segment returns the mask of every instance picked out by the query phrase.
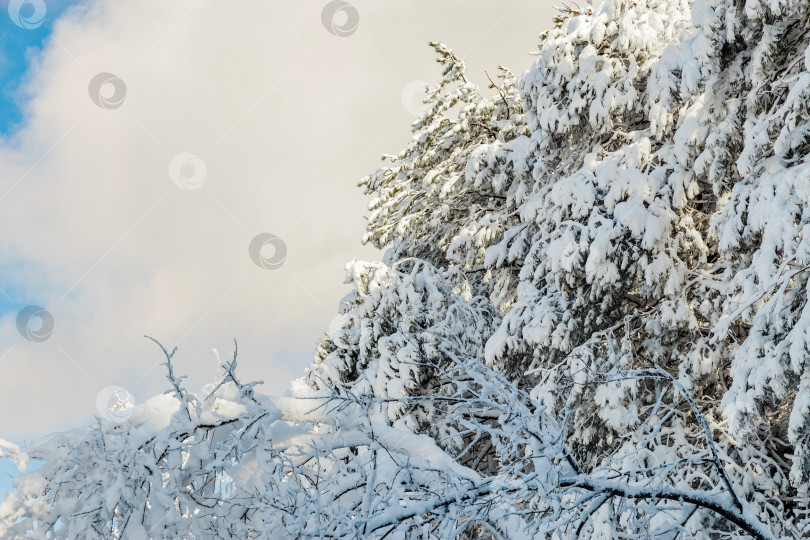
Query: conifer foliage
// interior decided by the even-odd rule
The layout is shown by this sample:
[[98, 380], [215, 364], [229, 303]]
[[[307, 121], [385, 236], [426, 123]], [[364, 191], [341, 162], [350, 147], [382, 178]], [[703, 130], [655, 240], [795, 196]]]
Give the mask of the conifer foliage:
[[445, 44], [433, 43], [443, 78], [428, 91], [427, 108], [405, 149], [360, 183], [372, 199], [365, 241], [385, 250], [383, 262], [347, 264], [347, 281], [354, 286], [323, 338], [307, 376], [293, 383], [287, 398], [265, 397], [236, 376], [236, 350], [215, 383], [193, 394], [172, 371], [173, 352], [163, 349], [172, 390], [137, 407], [126, 421], [99, 420], [98, 425], [53, 436], [23, 449], [3, 442], [0, 453], [24, 468], [29, 458], [44, 462], [37, 470], [23, 474], [0, 509], [0, 537], [94, 537], [417, 538], [769, 538], [810, 536], [810, 163], [810, 3], [791, 0], [607, 0], [599, 5], [567, 10], [542, 37], [536, 60], [522, 77], [502, 68], [485, 91], [467, 81], [464, 63]]

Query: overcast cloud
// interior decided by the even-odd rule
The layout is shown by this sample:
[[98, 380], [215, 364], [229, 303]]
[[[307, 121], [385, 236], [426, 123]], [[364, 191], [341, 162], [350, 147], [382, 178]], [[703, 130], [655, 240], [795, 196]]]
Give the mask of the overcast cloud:
[[[214, 347], [226, 356], [237, 338], [243, 379], [264, 379], [264, 392], [279, 393], [308, 366], [315, 346], [348, 289], [342, 284], [344, 263], [352, 259], [378, 259], [381, 253], [360, 244], [368, 201], [355, 186], [358, 180], [378, 167], [381, 153], [397, 153], [409, 138], [409, 89], [414, 81], [436, 81], [440, 71], [426, 42], [441, 39], [467, 60], [471, 79], [479, 85], [501, 63], [520, 73], [529, 67], [539, 34], [550, 26], [553, 10], [547, 2], [353, 0], [360, 21], [355, 31], [344, 37], [334, 36], [321, 23], [325, 2], [97, 0], [72, 7], [62, 14], [45, 49], [33, 55], [25, 86], [24, 125], [0, 145], [0, 284], [11, 306], [42, 305], [54, 318], [53, 333], [42, 342], [23, 339], [16, 326], [16, 309], [4, 313], [0, 325], [0, 438], [21, 440], [80, 423], [96, 412], [96, 395], [109, 384], [127, 388], [138, 401], [166, 389], [159, 350], [141, 336], [148, 333], [169, 346], [179, 345], [177, 364], [195, 388], [215, 375]], [[277, 269], [263, 269], [252, 261], [247, 248], [259, 233], [273, 233], [286, 244], [286, 258]], [[337, 13], [337, 32], [351, 20]], [[102, 72], [121, 79], [95, 79]]]

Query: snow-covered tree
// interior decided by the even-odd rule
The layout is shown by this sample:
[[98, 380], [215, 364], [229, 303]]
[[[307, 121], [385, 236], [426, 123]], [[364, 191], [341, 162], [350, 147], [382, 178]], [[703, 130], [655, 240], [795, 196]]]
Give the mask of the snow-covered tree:
[[434, 43], [443, 79], [427, 92], [426, 109], [405, 149], [360, 183], [372, 198], [366, 241], [386, 250], [382, 263], [349, 263], [346, 281], [354, 286], [323, 338], [306, 377], [293, 383], [289, 397], [270, 399], [236, 378], [236, 353], [213, 384], [194, 394], [183, 387], [166, 350], [170, 394], [145, 401], [129, 418], [53, 436], [22, 449], [3, 442], [0, 452], [23, 468], [31, 458], [44, 465], [21, 476], [0, 510], [0, 537], [49, 537], [488, 538], [586, 537], [669, 538], [799, 537], [810, 535], [810, 345], [810, 164], [810, 4], [788, 0], [766, 3], [721, 0], [607, 0], [601, 4], [566, 8], [542, 38], [535, 62], [519, 79], [503, 67], [485, 92], [467, 81], [464, 64], [446, 45]]

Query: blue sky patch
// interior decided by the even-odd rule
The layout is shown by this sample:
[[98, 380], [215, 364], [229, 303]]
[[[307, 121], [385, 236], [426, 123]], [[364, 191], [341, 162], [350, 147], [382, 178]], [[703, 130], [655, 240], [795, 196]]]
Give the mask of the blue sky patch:
[[0, 78], [0, 134], [8, 136], [16, 130], [23, 119], [21, 110], [24, 105], [24, 97], [20, 92], [20, 87], [32, 59], [43, 46], [52, 32], [53, 24], [60, 14], [72, 5], [77, 4], [76, 0], [61, 1], [25, 0], [2, 0], [0, 14]]

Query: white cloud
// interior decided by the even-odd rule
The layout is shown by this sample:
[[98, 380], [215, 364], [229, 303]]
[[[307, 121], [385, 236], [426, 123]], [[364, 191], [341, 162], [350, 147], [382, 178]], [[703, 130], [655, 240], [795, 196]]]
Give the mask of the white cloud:
[[[265, 391], [280, 392], [310, 361], [314, 347], [346, 290], [341, 284], [346, 260], [379, 257], [378, 252], [360, 245], [366, 202], [354, 184], [378, 165], [379, 154], [398, 151], [408, 136], [409, 114], [401, 103], [401, 91], [411, 80], [435, 80], [438, 74], [426, 41], [440, 38], [467, 56], [475, 82], [502, 62], [525, 70], [536, 35], [549, 26], [550, 14], [524, 2], [500, 6], [487, 2], [356, 2], [361, 24], [351, 37], [334, 37], [320, 25], [323, 2], [109, 1], [92, 2], [68, 11], [56, 25], [53, 39], [32, 65], [26, 88], [29, 99], [24, 129], [0, 146], [0, 249], [3, 253], [2, 280], [16, 303], [39, 303], [55, 316], [54, 334], [44, 343], [27, 342], [17, 333], [13, 313], [0, 318], [0, 432], [5, 439], [28, 437], [82, 420], [95, 411], [96, 393], [114, 383], [140, 398], [165, 389], [159, 351], [141, 336], [149, 333], [169, 346], [179, 345], [177, 364], [196, 386], [215, 374], [212, 346], [225, 355], [238, 338], [243, 378], [266, 380]], [[251, 238], [265, 231], [283, 238], [289, 251], [282, 268], [267, 271], [254, 265], [247, 252]], [[122, 106], [105, 110], [91, 100], [87, 85], [100, 71], [115, 74], [127, 85]], [[183, 189], [169, 178], [170, 160], [184, 151], [205, 162], [206, 176], [198, 189]]]

